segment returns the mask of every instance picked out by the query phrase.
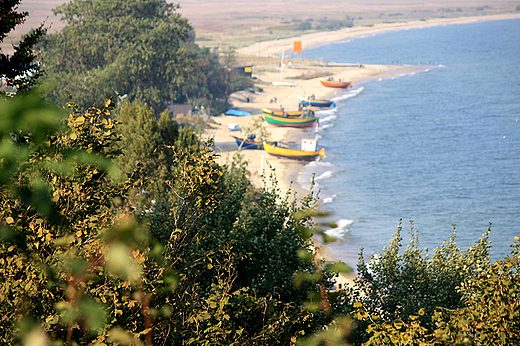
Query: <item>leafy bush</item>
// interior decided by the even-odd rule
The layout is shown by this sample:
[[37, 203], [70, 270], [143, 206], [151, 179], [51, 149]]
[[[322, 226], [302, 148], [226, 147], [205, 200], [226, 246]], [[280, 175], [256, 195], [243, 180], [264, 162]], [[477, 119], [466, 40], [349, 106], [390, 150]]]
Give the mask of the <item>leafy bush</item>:
[[304, 21], [296, 26], [296, 30], [304, 31], [313, 29], [312, 28], [312, 23], [308, 22], [309, 21]]
[[[356, 280], [356, 286], [351, 291], [353, 301], [361, 302], [368, 314], [377, 315], [380, 322], [399, 320], [408, 323], [413, 322], [409, 316], [419, 316], [420, 323], [429, 333], [433, 333], [436, 324], [431, 320], [436, 308], [458, 309], [464, 306], [463, 294], [457, 289], [464, 283], [474, 277], [489, 264], [489, 250], [491, 246], [488, 239], [489, 229], [475, 245], [464, 251], [458, 249], [455, 242], [455, 229], [451, 238], [440, 247], [435, 249], [434, 254], [430, 257], [427, 251], [419, 248], [418, 232], [414, 229], [411, 221], [410, 234], [410, 243], [402, 250], [401, 223], [391, 240], [389, 248], [384, 248], [381, 256], [372, 255], [366, 264], [361, 250], [358, 266], [359, 276]], [[365, 332], [366, 324], [360, 323], [360, 340], [367, 340]]]
[[231, 81], [231, 88], [232, 92], [245, 90], [251, 88], [253, 88], [254, 84], [254, 81], [250, 78], [246, 76], [243, 76], [239, 74], [232, 74]]

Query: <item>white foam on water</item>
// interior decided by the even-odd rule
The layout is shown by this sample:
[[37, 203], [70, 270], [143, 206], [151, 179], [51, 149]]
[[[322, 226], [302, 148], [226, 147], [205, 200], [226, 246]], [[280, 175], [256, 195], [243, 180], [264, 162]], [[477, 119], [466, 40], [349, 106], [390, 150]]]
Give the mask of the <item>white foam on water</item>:
[[336, 102], [339, 101], [346, 100], [350, 98], [358, 96], [359, 94], [365, 90], [364, 86], [354, 90], [350, 90], [350, 91], [339, 95], [331, 99], [332, 100]]
[[[328, 128], [335, 126], [333, 125], [335, 124], [325, 124], [327, 125], [323, 125], [322, 128], [325, 128], [323, 129]], [[320, 137], [321, 139], [321, 136]]]
[[315, 181], [318, 180], [328, 179], [329, 178], [333, 176], [333, 172], [331, 171], [327, 171], [323, 173], [317, 177], [315, 177]]
[[320, 122], [329, 122], [334, 120], [338, 118], [337, 117], [336, 115], [332, 115], [328, 116], [322, 119], [320, 119]]
[[333, 109], [320, 110], [315, 112], [317, 116], [318, 115], [320, 116], [327, 115], [331, 115], [336, 113], [337, 112], [337, 108], [331, 108]]
[[323, 204], [326, 204], [331, 203], [337, 198], [337, 194], [333, 194], [333, 195], [322, 199]]
[[412, 76], [413, 76], [418, 73], [424, 73], [429, 71], [431, 70], [427, 68], [423, 70], [415, 70], [407, 72], [397, 74], [387, 77], [382, 77], [377, 79], [377, 81], [390, 80], [394, 80], [405, 77]]
[[350, 231], [350, 227], [353, 225], [354, 221], [355, 220], [341, 219], [337, 221], [337, 227], [324, 231], [324, 233], [338, 240], [344, 240], [344, 235]]
[[300, 187], [306, 190], [310, 187], [309, 186], [313, 180], [314, 175], [314, 183], [313, 190], [322, 187], [317, 183], [319, 182], [323, 183], [324, 180], [330, 178], [333, 174], [332, 170], [335, 165], [327, 161], [325, 155], [325, 160], [316, 161], [312, 161], [306, 164], [298, 173], [296, 180]]
[[306, 167], [312, 167], [316, 166], [317, 167], [331, 167], [333, 164], [331, 162], [321, 161], [313, 161], [306, 165]]

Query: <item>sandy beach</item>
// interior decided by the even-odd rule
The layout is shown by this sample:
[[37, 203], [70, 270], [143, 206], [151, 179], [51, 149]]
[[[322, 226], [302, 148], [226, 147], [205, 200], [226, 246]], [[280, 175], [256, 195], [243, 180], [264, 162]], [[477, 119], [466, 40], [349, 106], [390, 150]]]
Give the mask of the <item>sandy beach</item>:
[[[503, 14], [495, 15], [454, 18], [438, 18], [426, 20], [419, 20], [391, 23], [385, 23], [375, 24], [371, 26], [356, 26], [335, 31], [313, 33], [294, 38], [290, 38], [256, 43], [247, 47], [241, 48], [241, 51], [245, 51], [256, 52], [260, 50], [267, 54], [280, 54], [293, 48], [293, 41], [301, 41], [303, 50], [313, 47], [318, 45], [346, 40], [350, 38], [389, 31], [413, 29], [414, 28], [422, 28], [443, 25], [469, 23], [481, 21], [510, 19], [520, 17], [520, 14]], [[350, 62], [354, 64], [359, 62]]]
[[[207, 136], [213, 138], [217, 151], [221, 154], [220, 162], [227, 162], [236, 152], [238, 147], [231, 135], [240, 137], [246, 135], [242, 132], [228, 130], [228, 124], [238, 124], [241, 129], [249, 125], [258, 117], [263, 118], [262, 108], [298, 110], [298, 95], [309, 95], [314, 94], [317, 99], [330, 98], [346, 90], [323, 87], [317, 78], [307, 79], [299, 79], [298, 76], [313, 74], [325, 73], [333, 75], [335, 80], [349, 80], [354, 82], [354, 89], [357, 82], [383, 77], [409, 70], [422, 68], [418, 66], [363, 65], [363, 67], [340, 67], [304, 65], [292, 64], [292, 68], [288, 68], [286, 63], [283, 73], [283, 81], [297, 84], [293, 86], [273, 85], [272, 81], [280, 81], [280, 72], [266, 72], [256, 76], [258, 81], [256, 85], [264, 91], [258, 92], [250, 92], [244, 91], [235, 93], [231, 99], [234, 109], [245, 111], [251, 113], [251, 117], [242, 117], [215, 115], [211, 117], [215, 124], [215, 128], [207, 132]], [[264, 173], [270, 165], [275, 168], [282, 192], [287, 191], [291, 186], [298, 191], [298, 197], [302, 197], [302, 190], [292, 184], [295, 180], [297, 173], [306, 164], [298, 161], [274, 158], [261, 150], [241, 150], [240, 154], [249, 162], [248, 166], [253, 183], [258, 187], [262, 186], [262, 166]], [[274, 141], [283, 141], [288, 144], [299, 145], [299, 135], [310, 130], [273, 126], [263, 122]], [[270, 101], [276, 98], [276, 103]]]
[[[277, 109], [282, 107], [286, 110], [296, 110], [298, 106], [297, 96], [314, 94], [316, 98], [331, 98], [346, 90], [323, 87], [317, 77], [308, 79], [304, 76], [333, 75], [335, 80], [350, 80], [354, 82], [354, 90], [357, 82], [391, 76], [391, 75], [425, 67], [421, 66], [362, 65], [362, 67], [328, 66], [318, 66], [309, 62], [292, 62], [290, 68], [287, 60], [282, 70], [279, 63], [268, 66], [254, 66], [253, 75], [258, 81], [254, 84], [263, 90], [259, 92], [237, 92], [230, 99], [234, 109], [250, 112], [252, 116], [242, 117], [216, 115], [212, 117], [214, 129], [205, 134], [213, 138], [216, 150], [220, 153], [219, 161], [223, 163], [228, 162], [237, 152], [238, 147], [231, 135], [244, 136], [240, 132], [228, 130], [228, 124], [237, 124], [242, 128], [250, 125], [255, 118], [262, 117], [262, 107]], [[320, 44], [341, 41], [352, 37], [384, 31], [473, 22], [479, 20], [496, 20], [520, 17], [520, 14], [445, 20], [441, 19], [425, 22], [421, 21], [397, 24], [377, 25], [367, 28], [354, 28], [337, 31], [306, 35], [288, 40], [279, 40], [261, 43], [263, 50], [273, 54], [292, 49], [293, 40], [301, 40], [305, 49]], [[299, 173], [305, 167], [305, 163], [297, 161], [272, 157], [263, 150], [240, 150], [240, 153], [248, 164], [251, 180], [256, 187], [263, 187], [265, 179], [262, 179], [262, 173], [269, 175], [270, 168], [274, 169], [281, 194], [296, 192], [295, 199], [300, 199], [308, 192], [295, 183]], [[271, 139], [277, 141], [281, 140], [288, 144], [299, 145], [300, 135], [306, 130], [276, 127], [263, 122], [271, 135]], [[319, 257], [331, 261], [336, 260], [330, 254], [326, 246], [315, 240], [315, 245], [319, 251]], [[344, 284], [352, 281], [356, 274], [341, 275], [337, 282]], [[294, 86], [272, 85], [273, 81], [293, 82]], [[247, 48], [254, 51], [259, 49], [254, 45]], [[275, 97], [277, 103], [270, 103]], [[268, 180], [266, 186], [272, 186]]]
[[[241, 117], [215, 115], [211, 118], [215, 123], [214, 128], [206, 133], [206, 137], [212, 137], [221, 156], [220, 161], [225, 162], [233, 156], [238, 148], [231, 135], [239, 136], [243, 133], [228, 130], [228, 124], [237, 124], [242, 128], [251, 124], [254, 119], [262, 116], [262, 107], [275, 109], [296, 110], [298, 106], [297, 96], [314, 94], [316, 98], [333, 98], [336, 94], [345, 92], [344, 89], [327, 88], [322, 86], [318, 79], [317, 75], [332, 75], [335, 80], [353, 81], [354, 90], [357, 82], [391, 76], [393, 74], [424, 68], [424, 66], [382, 65], [366, 65], [361, 62], [350, 62], [354, 64], [361, 63], [363, 67], [319, 66], [312, 62], [303, 62], [286, 60], [284, 68], [280, 68], [280, 62], [263, 65], [254, 65], [253, 76], [257, 80], [255, 84], [262, 92], [253, 92], [241, 91], [232, 95], [231, 102], [234, 109], [250, 112], [252, 117]], [[301, 41], [304, 49], [325, 43], [336, 42], [358, 36], [393, 30], [400, 30], [440, 25], [467, 23], [478, 21], [518, 18], [520, 14], [507, 14], [490, 16], [443, 19], [436, 19], [428, 21], [416, 21], [404, 23], [381, 24], [370, 27], [357, 27], [328, 32], [316, 33], [284, 40], [266, 41], [241, 49], [241, 51], [258, 51], [257, 45], [261, 43], [263, 52], [276, 54], [292, 49], [294, 41]], [[240, 153], [249, 164], [249, 169], [253, 183], [257, 186], [262, 186], [261, 174], [270, 166], [275, 168], [281, 190], [285, 192], [291, 187], [298, 192], [299, 199], [304, 192], [293, 184], [300, 169], [305, 165], [301, 162], [270, 157], [266, 152], [259, 150], [241, 150]], [[264, 122], [265, 126], [271, 134], [271, 139], [277, 141], [282, 140], [289, 144], [299, 144], [301, 129], [275, 127]], [[273, 80], [292, 83], [296, 86], [272, 85]], [[269, 102], [276, 97], [276, 103]], [[308, 76], [317, 76], [308, 80]]]
[[[346, 90], [323, 87], [317, 78], [305, 80], [296, 78], [304, 74], [326, 72], [330, 72], [336, 80], [350, 80], [354, 82], [354, 89], [357, 82], [370, 79], [374, 79], [424, 67], [418, 66], [366, 65], [362, 67], [325, 67], [293, 64], [291, 68], [284, 68], [283, 74], [287, 81], [298, 84], [294, 87], [274, 85], [270, 82], [280, 80], [280, 72], [270, 72], [255, 76], [260, 80], [257, 84], [263, 91], [259, 92], [238, 92], [233, 95], [232, 102], [234, 109], [250, 112], [251, 116], [242, 117], [218, 115], [212, 116], [213, 128], [206, 133], [207, 138], [213, 138], [216, 151], [220, 154], [219, 163], [229, 162], [238, 152], [248, 164], [248, 169], [252, 183], [257, 187], [267, 186], [268, 188], [274, 186], [268, 178], [263, 178], [262, 174], [268, 177], [272, 168], [277, 179], [277, 185], [282, 196], [289, 192], [291, 199], [301, 200], [310, 190], [303, 189], [296, 181], [300, 172], [305, 168], [306, 163], [298, 161], [273, 157], [263, 150], [237, 150], [238, 146], [232, 136], [243, 137], [244, 133], [228, 130], [228, 124], [238, 124], [241, 129], [251, 124], [255, 118], [263, 117], [262, 107], [271, 108], [278, 108], [282, 107], [287, 110], [296, 110], [298, 106], [297, 96], [314, 94], [316, 98], [330, 98]], [[298, 146], [300, 141], [300, 135], [308, 130], [295, 128], [277, 127], [268, 124], [264, 121], [264, 125], [270, 133], [272, 140], [283, 141], [288, 144]], [[329, 252], [325, 245], [314, 239], [315, 246], [318, 251], [318, 257], [330, 261], [338, 261]], [[344, 285], [352, 281], [356, 274], [341, 275], [337, 282]], [[269, 102], [276, 97], [277, 103]]]

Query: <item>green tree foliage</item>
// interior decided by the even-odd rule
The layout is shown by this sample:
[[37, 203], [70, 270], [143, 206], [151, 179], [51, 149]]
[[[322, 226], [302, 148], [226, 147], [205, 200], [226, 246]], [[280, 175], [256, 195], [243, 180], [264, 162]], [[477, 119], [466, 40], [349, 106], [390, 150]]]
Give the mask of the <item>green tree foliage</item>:
[[177, 140], [179, 136], [179, 127], [177, 123], [173, 119], [171, 115], [168, 111], [165, 111], [160, 114], [159, 119], [158, 125], [161, 137], [164, 145], [171, 146], [175, 145]]
[[[14, 46], [14, 54], [10, 56], [0, 51], [0, 73], [1, 83], [5, 83], [6, 87], [14, 88], [14, 91], [26, 91], [34, 86], [37, 79], [43, 74], [41, 66], [37, 60], [37, 56], [34, 49], [41, 38], [47, 33], [42, 24], [41, 26], [24, 36], [18, 44]], [[17, 12], [18, 6], [21, 0], [2, 0], [0, 7], [0, 41], [3, 41], [10, 32], [17, 26], [23, 23], [29, 12]], [[5, 89], [0, 91], [5, 94]], [[0, 88], [4, 86], [0, 84]]]
[[520, 253], [520, 238], [515, 236], [515, 242], [512, 246], [513, 250], [509, 256], [479, 270], [477, 276], [469, 279], [458, 288], [463, 297], [464, 305], [462, 309], [438, 309], [435, 318], [439, 327], [435, 332], [437, 338], [447, 345], [515, 345], [520, 343], [520, 273], [519, 269]]
[[47, 96], [56, 103], [64, 102], [69, 94], [73, 94], [77, 103], [83, 107], [94, 104], [96, 100], [105, 99], [117, 93], [128, 95], [130, 101], [139, 100], [148, 104], [157, 116], [170, 102], [188, 102], [197, 107], [203, 106], [211, 108], [213, 112], [222, 112], [228, 108], [228, 98], [231, 91], [230, 82], [226, 77], [226, 71], [219, 62], [218, 56], [212, 53], [206, 48], [201, 48], [194, 44], [194, 34], [187, 20], [176, 13], [176, 6], [163, 0], [147, 0], [115, 1], [101, 0], [89, 1], [77, 0], [59, 7], [54, 11], [68, 23], [60, 33], [49, 35], [43, 47], [48, 78], [56, 87], [51, 89]]
[[229, 87], [226, 83], [226, 72], [223, 66], [220, 64], [218, 55], [213, 53], [207, 48], [201, 48], [190, 41], [185, 46], [193, 62], [193, 68], [182, 87], [182, 95], [188, 95], [189, 102], [195, 107], [205, 106], [206, 110], [209, 106], [212, 113], [219, 114], [226, 111], [229, 107], [227, 100], [231, 91]]
[[[233, 169], [224, 173], [204, 163], [212, 161], [214, 156], [208, 149], [194, 150], [175, 141], [170, 149], [175, 153], [171, 162], [171, 173], [162, 179], [152, 173], [146, 176], [164, 187], [158, 190], [168, 192], [154, 194], [154, 203], [145, 203], [140, 206], [141, 216], [149, 224], [152, 236], [164, 243], [167, 256], [180, 276], [178, 293], [183, 297], [170, 298], [172, 311], [184, 311], [169, 319], [172, 341], [187, 338], [197, 345], [222, 335], [224, 344], [241, 343], [249, 344], [260, 337], [268, 343], [288, 342], [297, 335], [306, 334], [322, 326], [328, 318], [319, 311], [309, 312], [304, 305], [309, 290], [319, 290], [319, 284], [308, 284], [298, 290], [294, 286], [294, 281], [300, 273], [315, 274], [313, 262], [298, 258], [298, 251], [311, 252], [308, 237], [302, 237], [301, 230], [309, 227], [310, 217], [294, 218], [295, 214], [303, 211], [286, 200], [278, 201], [277, 191], [259, 191], [252, 188], [241, 164], [236, 163]], [[133, 103], [134, 111], [127, 113], [148, 112], [147, 120], [139, 115], [135, 117], [136, 122], [128, 133], [140, 133], [122, 140], [121, 150], [132, 147], [146, 151], [147, 145], [138, 145], [139, 137], [146, 137], [144, 128], [153, 128], [147, 125], [135, 126], [141, 121], [154, 123], [150, 110], [137, 103]], [[317, 279], [326, 290], [332, 286], [329, 276]], [[137, 160], [156, 160], [146, 153]], [[179, 137], [184, 144], [188, 143], [180, 130]], [[312, 201], [307, 201], [304, 208], [310, 208]], [[118, 117], [123, 123], [134, 121]], [[167, 124], [169, 120], [163, 119], [159, 123]], [[129, 110], [123, 106], [121, 114]]]
[[[518, 316], [519, 304], [518, 295], [520, 291], [520, 279], [518, 271], [518, 264], [520, 257], [520, 239], [515, 236], [515, 242], [510, 256], [491, 264], [477, 263], [476, 274], [461, 282], [457, 289], [461, 296], [462, 307], [454, 309], [437, 307], [432, 316], [426, 316], [425, 310], [420, 308], [417, 315], [409, 315], [406, 321], [398, 318], [393, 320], [382, 320], [376, 313], [369, 313], [365, 306], [360, 302], [353, 304], [356, 310], [354, 316], [361, 321], [367, 321], [369, 325], [367, 331], [370, 335], [370, 339], [362, 345], [415, 345], [419, 346], [434, 345], [487, 345], [515, 345], [519, 343], [520, 328]], [[435, 330], [431, 331], [424, 327], [422, 320], [427, 317], [435, 324]]]
[[[381, 256], [372, 255], [366, 264], [361, 251], [358, 266], [359, 277], [356, 281], [356, 287], [351, 291], [353, 299], [362, 303], [368, 314], [377, 315], [380, 322], [400, 320], [406, 323], [412, 323], [410, 316], [421, 316], [419, 320], [424, 328], [430, 333], [434, 332], [435, 324], [431, 319], [437, 307], [452, 309], [457, 309], [462, 307], [464, 303], [461, 292], [456, 289], [465, 281], [476, 276], [479, 270], [489, 264], [489, 251], [490, 245], [487, 232], [478, 243], [465, 251], [461, 251], [455, 244], [455, 231], [448, 242], [444, 242], [440, 248], [436, 248], [433, 255], [429, 256], [427, 251], [419, 248], [418, 232], [413, 229], [413, 221], [410, 230], [410, 243], [402, 251], [401, 222], [388, 248], [384, 248]], [[366, 324], [360, 323], [361, 327], [355, 332], [360, 332], [359, 340], [366, 340], [368, 336], [365, 333]], [[423, 314], [418, 313], [423, 310]]]
[[[19, 152], [17, 156], [3, 156], [0, 217], [2, 221], [0, 259], [3, 280], [0, 292], [2, 315], [2, 340], [10, 344], [16, 344], [18, 335], [28, 328], [36, 333], [42, 328], [41, 338], [82, 342], [106, 335], [104, 322], [117, 314], [115, 310], [103, 307], [107, 300], [107, 285], [117, 284], [106, 277], [105, 254], [110, 250], [100, 238], [114, 223], [115, 216], [123, 211], [120, 205], [132, 184], [118, 185], [111, 183], [110, 175], [118, 173], [108, 161], [120, 152], [113, 144], [119, 139], [113, 130], [114, 123], [104, 117], [109, 114], [110, 101], [104, 109], [91, 109], [84, 113], [76, 111], [73, 104], [66, 130], [58, 126], [59, 112], [51, 107], [41, 104], [36, 96], [26, 98], [15, 97], [9, 105], [2, 104], [2, 115], [6, 131], [2, 133], [3, 152]], [[24, 138], [10, 141], [11, 133], [22, 133]], [[48, 125], [42, 129], [38, 124]], [[28, 128], [20, 128], [21, 123]]]
[[186, 148], [191, 148], [194, 153], [198, 153], [201, 143], [198, 137], [190, 126], [180, 127], [172, 118], [168, 111], [161, 112], [158, 122], [152, 109], [138, 100], [131, 103], [124, 102], [120, 109], [115, 115], [115, 119], [120, 123], [119, 128], [122, 136], [119, 146], [123, 154], [116, 159], [123, 167], [126, 172], [132, 172], [136, 169], [142, 169], [144, 177], [140, 194], [144, 203], [149, 203], [153, 199], [158, 200], [157, 194], [168, 190], [167, 181], [172, 182], [175, 168], [174, 159], [174, 150]]
[[135, 99], [144, 101], [158, 113], [165, 109], [165, 103], [171, 101], [183, 101], [182, 86], [193, 69], [193, 61], [182, 44], [186, 41], [191, 28], [187, 20], [181, 17], [176, 11], [177, 6], [162, 0], [96, 0], [90, 1], [76, 0], [59, 6], [54, 12], [67, 22], [62, 31], [48, 36], [44, 46], [44, 57], [49, 79], [54, 85], [47, 97], [58, 103], [63, 103], [69, 94], [74, 95], [76, 101], [82, 107], [95, 104], [97, 100], [107, 99], [116, 93], [127, 94], [131, 102]]
[[[487, 232], [471, 249], [459, 251], [453, 237], [430, 256], [418, 249], [417, 233], [411, 228], [411, 243], [401, 252], [400, 228], [381, 257], [372, 256], [369, 264], [360, 263], [357, 289], [331, 293], [335, 268], [315, 263], [309, 241], [315, 200], [311, 195], [303, 199], [299, 206], [279, 196], [279, 189], [252, 189], [242, 162], [221, 168], [215, 164], [215, 155], [208, 144], [197, 148], [170, 145], [171, 168], [165, 181], [147, 173], [145, 163], [123, 173], [114, 162], [122, 153], [120, 123], [112, 118], [113, 103], [109, 100], [101, 107], [82, 111], [70, 103], [68, 116], [34, 96], [19, 95], [0, 103], [0, 278], [0, 339], [7, 344], [48, 343], [116, 345], [125, 344], [174, 344], [265, 345], [291, 344], [316, 332], [301, 345], [351, 344], [349, 317], [338, 316], [350, 312], [356, 323], [353, 334], [367, 337], [354, 340], [354, 344], [374, 345], [509, 345], [519, 343], [518, 307], [520, 241], [515, 239], [514, 250], [504, 260], [489, 264]], [[149, 108], [135, 102], [127, 105], [163, 145], [176, 136], [176, 129], [166, 117], [154, 125]], [[156, 204], [142, 202], [136, 198], [147, 178], [167, 187], [156, 195]]]
[[153, 110], [146, 105], [142, 105], [138, 100], [131, 103], [126, 103], [122, 106], [115, 119], [121, 123], [120, 130], [122, 137], [120, 145], [123, 155], [119, 158], [126, 172], [132, 172], [138, 163], [144, 164], [146, 170], [145, 174], [149, 175], [158, 168], [156, 160], [153, 159], [156, 149], [162, 145], [163, 141]]
[[[172, 192], [181, 207], [173, 214], [177, 216], [169, 247], [155, 245], [149, 236], [146, 225], [133, 216], [139, 205], [134, 197], [142, 185], [143, 170], [139, 168], [122, 181], [112, 160], [121, 154], [116, 121], [110, 120], [111, 100], [101, 109], [91, 108], [82, 113], [72, 104], [66, 127], [59, 127], [55, 109], [41, 104], [37, 97], [27, 99], [15, 98], [10, 104], [2, 103], [2, 126], [1, 211], [0, 275], [5, 279], [0, 286], [0, 308], [4, 317], [0, 326], [3, 341], [12, 344], [25, 342], [22, 336], [40, 335], [42, 340], [60, 340], [68, 344], [74, 342], [85, 344], [95, 341], [102, 344], [127, 343], [152, 345], [153, 340], [172, 340], [178, 330], [184, 341], [186, 321], [169, 318], [174, 311], [177, 317], [190, 310], [193, 316], [200, 316], [208, 311], [205, 301], [218, 299], [198, 294], [197, 285], [192, 281], [179, 281], [187, 289], [180, 291], [174, 289], [178, 281], [175, 268], [181, 273], [186, 268], [196, 271], [200, 263], [185, 262], [187, 250], [181, 245], [193, 241], [185, 235], [193, 229], [191, 218], [195, 218], [213, 203], [212, 192], [220, 174], [214, 166], [213, 155], [208, 150], [195, 157], [189, 149], [174, 153], [174, 159], [182, 174], [176, 177], [179, 183]], [[221, 284], [214, 291], [225, 297], [225, 282], [218, 275], [214, 282]], [[193, 304], [183, 296], [190, 290], [196, 293]], [[198, 259], [203, 264], [211, 254], [203, 254]], [[23, 138], [10, 139], [13, 133], [24, 134]], [[179, 277], [196, 277], [185, 273]]]
[[[126, 179], [112, 162], [122, 153], [119, 121], [111, 119], [113, 104], [109, 99], [102, 108], [90, 108], [82, 112], [72, 103], [67, 118], [56, 116], [57, 110], [35, 98], [16, 98], [3, 108], [1, 184], [0, 274], [4, 279], [0, 286], [1, 338], [11, 344], [26, 344], [28, 337], [38, 336], [41, 342], [52, 341], [107, 344], [223, 344], [228, 345], [289, 343], [322, 326], [329, 319], [319, 309], [313, 312], [304, 306], [305, 291], [292, 288], [293, 279], [302, 273], [310, 277], [317, 271], [311, 263], [295, 256], [299, 249], [309, 253], [308, 238], [300, 236], [297, 230], [306, 227], [309, 216], [296, 216], [290, 213], [296, 210], [284, 202], [278, 210], [274, 192], [253, 191], [245, 181], [244, 171], [237, 165], [234, 172], [225, 174], [215, 163], [215, 154], [207, 147], [192, 148], [173, 145], [170, 179], [162, 181], [147, 173], [144, 163], [126, 174]], [[165, 192], [156, 194], [157, 204], [146, 204], [137, 199], [146, 178], [166, 185]], [[147, 107], [134, 103], [136, 118], [153, 124]], [[317, 277], [307, 285], [319, 290], [331, 286], [322, 278]], [[257, 242], [250, 242], [237, 232], [247, 231], [247, 225], [256, 225], [249, 233]], [[169, 137], [169, 126], [150, 125], [161, 140], [161, 127]], [[279, 273], [262, 255], [269, 256], [284, 269]], [[258, 270], [247, 263], [248, 259], [258, 264]], [[163, 244], [156, 243], [150, 235], [156, 236]], [[294, 300], [286, 290], [296, 293]], [[229, 230], [233, 235], [218, 235]], [[265, 241], [265, 250], [257, 246]]]
[[435, 339], [432, 333], [428, 333], [427, 329], [423, 327], [420, 318], [425, 316], [424, 309], [419, 309], [418, 315], [409, 315], [406, 322], [400, 319], [390, 320], [381, 320], [377, 314], [370, 314], [362, 304], [358, 302], [354, 304], [355, 311], [354, 316], [359, 321], [367, 321], [371, 324], [366, 328], [366, 332], [371, 335], [368, 341], [361, 344], [367, 346], [400, 345], [424, 346], [433, 345], [439, 345]]

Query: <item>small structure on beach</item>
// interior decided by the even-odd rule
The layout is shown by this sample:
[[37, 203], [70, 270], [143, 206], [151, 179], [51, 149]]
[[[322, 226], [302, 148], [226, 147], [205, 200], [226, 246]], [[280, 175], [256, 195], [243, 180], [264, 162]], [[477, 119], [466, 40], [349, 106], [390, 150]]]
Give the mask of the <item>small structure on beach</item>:
[[233, 69], [233, 72], [235, 72], [239, 74], [250, 78], [252, 77], [253, 65], [245, 65], [241, 66], [235, 66], [231, 69]]
[[191, 104], [187, 104], [175, 103], [172, 102], [167, 104], [167, 107], [173, 118], [178, 118], [186, 116], [191, 116], [192, 114], [192, 106]]

